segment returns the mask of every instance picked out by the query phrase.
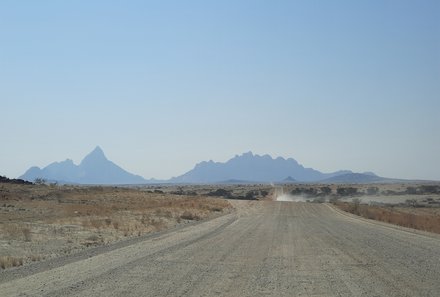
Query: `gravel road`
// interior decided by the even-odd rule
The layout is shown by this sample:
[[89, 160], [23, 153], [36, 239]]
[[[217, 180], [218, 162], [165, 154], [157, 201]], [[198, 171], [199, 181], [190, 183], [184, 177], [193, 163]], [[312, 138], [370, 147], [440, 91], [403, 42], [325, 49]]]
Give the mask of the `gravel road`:
[[57, 266], [39, 262], [36, 267], [0, 273], [0, 296], [237, 296], [440, 296], [440, 237], [410, 232], [381, 223], [374, 223], [344, 214], [325, 204], [282, 202], [236, 202], [237, 212], [195, 225], [166, 232], [112, 249], [105, 249], [75, 260], [60, 262]]

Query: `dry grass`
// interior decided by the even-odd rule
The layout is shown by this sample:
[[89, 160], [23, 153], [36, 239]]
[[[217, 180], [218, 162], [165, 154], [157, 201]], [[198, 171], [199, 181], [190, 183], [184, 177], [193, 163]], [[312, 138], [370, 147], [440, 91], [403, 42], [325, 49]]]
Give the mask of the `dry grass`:
[[226, 211], [232, 206], [225, 199], [196, 196], [182, 196], [158, 192], [150, 192], [139, 189], [135, 189], [108, 187], [81, 187], [75, 186], [51, 187], [47, 186], [0, 184], [0, 253], [2, 265], [6, 268], [19, 265], [25, 261], [36, 261], [49, 255], [62, 254], [86, 246], [98, 245], [133, 236], [139, 236], [146, 233], [162, 230], [176, 225], [185, 221], [204, 219], [215, 213]]
[[23, 258], [20, 258], [8, 256], [0, 256], [0, 266], [3, 270], [4, 269], [12, 267], [15, 267], [23, 265]]
[[374, 206], [366, 205], [355, 203], [338, 202], [334, 204], [342, 210], [370, 219], [376, 220], [410, 228], [436, 233], [440, 233], [440, 215], [437, 209], [417, 209], [413, 208]]
[[97, 201], [90, 201], [86, 204], [78, 203], [71, 203], [63, 208], [63, 217], [51, 220], [52, 223], [61, 224], [76, 224], [88, 229], [104, 230], [110, 229], [121, 232], [126, 236], [165, 229], [171, 222], [179, 222], [182, 220], [199, 220], [205, 218], [214, 212], [222, 211], [229, 206], [228, 202], [221, 199], [215, 199], [196, 197], [182, 197], [163, 194], [163, 195], [140, 193], [131, 193], [124, 198], [104, 197], [100, 197], [101, 203], [97, 203]]
[[17, 223], [14, 223], [10, 224], [4, 224], [0, 225], [0, 229], [2, 233], [2, 236], [9, 239], [22, 240], [29, 242], [32, 240], [31, 230], [29, 226], [29, 224]]
[[197, 214], [193, 214], [195, 213], [188, 211], [184, 211], [186, 212], [183, 212], [180, 216], [181, 219], [190, 220], [199, 220], [200, 218]]

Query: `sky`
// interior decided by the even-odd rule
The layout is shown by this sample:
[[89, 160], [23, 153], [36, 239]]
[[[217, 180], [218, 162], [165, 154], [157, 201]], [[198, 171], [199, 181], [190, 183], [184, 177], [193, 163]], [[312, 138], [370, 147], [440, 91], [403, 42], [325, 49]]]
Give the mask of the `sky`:
[[357, 172], [372, 171], [384, 177], [440, 180], [440, 0], [296, 1], [50, 1], [7, 1], [0, 1], [0, 124], [2, 128], [0, 151], [0, 175], [16, 178], [32, 166], [44, 167], [55, 161], [71, 159], [77, 164], [99, 144], [109, 159], [129, 171], [147, 178], [165, 179], [182, 174], [204, 160], [224, 161], [248, 151], [295, 159], [305, 166], [325, 172], [347, 169]]

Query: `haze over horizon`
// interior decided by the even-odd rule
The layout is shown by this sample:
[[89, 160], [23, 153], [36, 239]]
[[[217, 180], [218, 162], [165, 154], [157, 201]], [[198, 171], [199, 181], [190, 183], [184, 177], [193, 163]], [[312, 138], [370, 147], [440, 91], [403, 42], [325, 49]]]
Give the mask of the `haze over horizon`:
[[44, 167], [53, 162], [72, 159], [76, 164], [97, 145], [102, 147], [108, 158], [130, 172], [149, 178], [168, 179], [192, 169], [197, 162], [212, 160], [222, 162], [245, 152], [275, 157], [293, 158], [305, 166], [328, 172], [347, 169], [357, 172], [371, 171], [383, 177], [440, 180], [440, 138], [438, 134], [440, 125], [440, 1], [398, 1], [292, 1], [262, 2], [257, 1], [185, 2], [114, 1], [36, 2], [5, 2], [0, 4], [0, 90], [2, 141], [0, 152], [0, 174], [16, 178], [32, 166]]

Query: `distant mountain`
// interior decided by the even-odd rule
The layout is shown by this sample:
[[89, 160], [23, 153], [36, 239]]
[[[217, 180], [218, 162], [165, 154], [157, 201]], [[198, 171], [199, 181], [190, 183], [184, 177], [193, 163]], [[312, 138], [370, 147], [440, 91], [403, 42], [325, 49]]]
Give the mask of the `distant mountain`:
[[128, 172], [106, 158], [102, 149], [98, 146], [77, 165], [70, 159], [60, 162], [55, 162], [43, 168], [32, 167], [18, 178], [32, 182], [37, 178], [42, 178], [52, 182], [56, 181], [61, 183], [82, 184], [130, 184], [163, 183], [200, 184], [204, 183], [219, 184], [240, 184], [273, 183], [313, 182], [332, 183], [372, 183], [387, 180], [370, 172], [360, 173], [354, 173], [348, 170], [344, 170], [331, 173], [323, 173], [312, 168], [307, 168], [291, 158], [286, 159], [281, 157], [275, 159], [268, 155], [255, 155], [251, 152], [238, 155], [224, 163], [211, 161], [198, 163], [193, 169], [180, 176], [165, 180], [146, 180], [142, 177]]
[[364, 172], [366, 173], [349, 173], [331, 177], [320, 181], [322, 183], [354, 183], [352, 184], [361, 183], [376, 183], [388, 181], [389, 179], [381, 177], [378, 176], [373, 173], [369, 172]]
[[218, 184], [223, 184], [228, 185], [226, 184], [233, 185], [238, 185], [249, 184], [253, 184], [257, 183], [253, 181], [241, 180], [234, 179], [230, 179], [228, 180], [216, 182]]
[[282, 179], [282, 183], [293, 183], [297, 181], [293, 178], [294, 177], [289, 176], [283, 180]]
[[224, 163], [211, 161], [198, 163], [193, 169], [182, 175], [169, 180], [169, 182], [176, 183], [217, 183], [221, 181], [230, 181], [271, 182], [277, 182], [285, 180], [287, 176], [296, 181], [309, 182], [314, 182], [342, 174], [353, 173], [350, 171], [340, 171], [332, 173], [323, 173], [317, 170], [310, 168], [306, 168], [292, 158], [286, 159], [279, 157], [275, 159], [268, 155], [254, 155], [251, 151], [250, 152], [237, 156]]
[[61, 162], [55, 162], [42, 169], [38, 167], [31, 167], [27, 172], [18, 178], [25, 179], [23, 180], [33, 181], [37, 178], [43, 178], [49, 181], [58, 181], [64, 183], [93, 184], [139, 184], [147, 182], [143, 177], [129, 173], [114, 163], [108, 160], [101, 148], [98, 145], [94, 150], [83, 159], [79, 165], [75, 165], [72, 160], [68, 159]]

